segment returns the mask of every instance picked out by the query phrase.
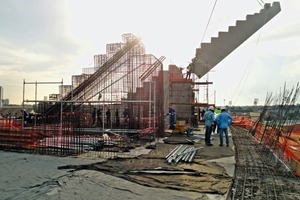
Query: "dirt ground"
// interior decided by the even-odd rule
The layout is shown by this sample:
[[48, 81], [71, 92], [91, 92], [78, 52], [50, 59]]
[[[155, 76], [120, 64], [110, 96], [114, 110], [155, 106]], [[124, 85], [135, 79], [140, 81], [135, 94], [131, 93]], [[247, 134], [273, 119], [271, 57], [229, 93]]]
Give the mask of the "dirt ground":
[[[101, 156], [107, 154], [103, 152], [90, 151], [85, 154], [74, 157], [60, 157], [23, 153], [0, 151], [0, 185], [1, 199], [14, 199], [18, 200], [29, 199], [46, 200], [93, 199], [141, 199], [192, 200], [200, 199], [207, 200], [222, 200], [227, 198], [227, 192], [229, 189], [234, 169], [234, 153], [233, 148], [219, 147], [217, 136], [212, 141], [214, 146], [210, 147], [206, 147], [201, 139], [202, 130], [198, 133], [189, 138], [187, 138], [183, 135], [172, 135], [165, 140], [161, 139], [157, 141], [154, 149], [146, 149], [140, 146], [127, 152], [122, 152], [118, 158], [114, 159], [107, 159]], [[167, 164], [165, 157], [178, 145], [182, 144], [191, 147], [204, 147], [198, 151], [192, 163]], [[188, 144], [186, 139], [197, 141], [194, 145]], [[109, 151], [108, 156], [113, 154]]]
[[[127, 158], [121, 157], [106, 160], [106, 161], [88, 165], [66, 166], [62, 166], [61, 169], [84, 170], [95, 170], [142, 185], [155, 188], [165, 188], [183, 191], [190, 191], [202, 193], [224, 195], [228, 192], [232, 179], [232, 173], [231, 176], [223, 166], [229, 166], [229, 168], [234, 168], [234, 163], [231, 161], [224, 165], [219, 163], [224, 161], [218, 162], [218, 159], [232, 158], [234, 155], [233, 147], [231, 141], [230, 147], [218, 147], [219, 139], [217, 135], [213, 136], [212, 143], [215, 146], [205, 146], [201, 132], [195, 133], [196, 133], [187, 138], [184, 134], [169, 134], [167, 138], [153, 145], [153, 149], [149, 153]], [[179, 162], [178, 164], [166, 162], [166, 157], [177, 145], [183, 145], [189, 147], [197, 147], [202, 149], [198, 149], [192, 162]]]

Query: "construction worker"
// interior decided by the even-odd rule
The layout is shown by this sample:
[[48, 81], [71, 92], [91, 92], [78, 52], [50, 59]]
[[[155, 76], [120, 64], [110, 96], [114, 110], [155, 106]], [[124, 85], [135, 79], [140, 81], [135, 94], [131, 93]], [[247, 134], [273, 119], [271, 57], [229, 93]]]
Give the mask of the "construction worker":
[[111, 121], [111, 112], [109, 108], [106, 112], [106, 124], [109, 125], [110, 125]]
[[228, 130], [229, 125], [232, 123], [233, 119], [230, 114], [227, 113], [225, 109], [225, 107], [221, 107], [221, 113], [217, 116], [216, 121], [218, 125], [219, 128], [220, 142], [219, 146], [223, 146], [223, 133], [225, 134], [226, 144], [227, 147], [229, 147], [229, 143]]
[[205, 142], [207, 146], [213, 146], [213, 144], [211, 144], [211, 135], [213, 126], [214, 116], [214, 108], [213, 106], [209, 106], [209, 109], [204, 113], [205, 127], [206, 125], [205, 136]]
[[221, 109], [217, 107], [216, 109], [215, 107], [214, 114], [214, 120], [212, 133], [213, 132], [214, 134], [217, 128], [217, 133], [219, 133], [219, 129], [217, 124], [216, 121], [217, 116], [221, 113]]
[[92, 126], [96, 126], [96, 125], [97, 111], [95, 107], [94, 106], [92, 113]]
[[99, 127], [103, 126], [102, 121], [102, 117], [103, 119], [102, 114], [102, 110], [100, 107], [97, 111], [97, 123], [98, 127]]
[[169, 105], [169, 110], [167, 114], [165, 115], [168, 116], [169, 114], [170, 118], [170, 122], [169, 120], [170, 124], [170, 129], [174, 129], [175, 119], [176, 115], [176, 111], [175, 110], [172, 106], [173, 105]]
[[119, 127], [120, 123], [120, 120], [119, 111], [117, 107], [115, 111], [116, 123], [116, 127]]
[[129, 111], [128, 107], [126, 107], [123, 112], [124, 122], [126, 125], [129, 120], [128, 117], [129, 119]]
[[21, 110], [23, 117], [24, 125], [25, 125], [29, 122], [30, 118], [29, 113], [25, 110], [27, 109], [23, 109]]
[[180, 71], [181, 77], [184, 78], [183, 73], [184, 72], [182, 72], [184, 68], [182, 67], [178, 67], [178, 68]]
[[189, 63], [188, 67], [187, 65], [187, 70], [186, 79], [190, 79], [191, 71], [191, 63]]

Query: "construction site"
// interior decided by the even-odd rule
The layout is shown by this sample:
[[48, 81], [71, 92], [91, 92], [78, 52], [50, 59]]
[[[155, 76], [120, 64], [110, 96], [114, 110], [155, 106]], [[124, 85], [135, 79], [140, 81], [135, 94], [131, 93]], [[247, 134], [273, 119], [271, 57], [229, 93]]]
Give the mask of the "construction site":
[[[197, 48], [190, 69], [192, 76], [188, 77], [182, 69], [174, 64], [169, 65], [166, 71], [163, 67], [164, 56], [157, 57], [147, 52], [141, 38], [131, 33], [123, 34], [121, 42], [107, 44], [105, 53], [94, 56], [94, 67], [82, 68], [82, 74], [71, 76], [72, 85], [64, 85], [63, 81], [47, 82], [40, 80], [33, 82], [23, 81], [23, 106], [21, 110], [9, 111], [21, 113], [0, 118], [0, 150], [64, 157], [70, 156], [100, 158], [107, 160], [89, 165], [71, 165], [61, 166], [60, 169], [71, 169], [77, 171], [85, 169], [99, 171], [149, 187], [218, 195], [219, 199], [299, 199], [300, 153], [299, 105], [296, 104], [300, 88], [298, 84], [292, 89], [285, 88], [279, 95], [268, 94], [263, 109], [259, 111], [258, 117], [236, 113], [230, 113], [235, 121], [230, 127], [230, 148], [218, 147], [218, 139], [213, 140], [214, 147], [206, 147], [204, 143], [205, 122], [200, 113], [210, 106], [218, 107], [208, 99], [202, 102], [198, 100], [199, 93], [203, 94], [212, 82], [204, 82], [200, 81], [208, 72], [281, 11], [279, 2], [267, 4], [257, 13], [247, 15], [245, 20], [237, 20], [235, 26], [230, 26], [227, 32], [219, 32], [218, 37], [211, 38], [211, 43], [202, 43], [201, 48]], [[59, 89], [59, 94], [49, 94], [49, 99], [27, 99], [26, 93], [29, 85], [37, 86], [56, 84]], [[170, 129], [170, 120], [169, 105], [176, 111], [175, 126]], [[231, 160], [229, 164], [224, 161], [214, 161], [225, 157]], [[219, 138], [216, 134], [211, 137]]]

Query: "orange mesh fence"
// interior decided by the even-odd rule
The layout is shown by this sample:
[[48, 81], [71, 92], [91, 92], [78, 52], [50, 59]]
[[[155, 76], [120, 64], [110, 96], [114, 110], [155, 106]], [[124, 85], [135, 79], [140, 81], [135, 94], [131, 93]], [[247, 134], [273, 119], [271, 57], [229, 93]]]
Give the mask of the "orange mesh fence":
[[[285, 160], [289, 162], [291, 166], [295, 173], [295, 175], [300, 176], [300, 125], [293, 125], [293, 127], [286, 127], [280, 132], [278, 137], [278, 131], [271, 127], [267, 127], [262, 123], [256, 124], [250, 117], [246, 116], [240, 116], [234, 115], [233, 117], [234, 121], [233, 125], [240, 126], [249, 130], [253, 130], [255, 132], [255, 136], [256, 140], [260, 142], [263, 140], [263, 144], [268, 145], [275, 145], [279, 147], [278, 151], [282, 152]], [[285, 130], [289, 130], [289, 128], [292, 128], [292, 133], [288, 137]], [[279, 142], [274, 142], [277, 141]]]
[[0, 130], [20, 130], [21, 126], [21, 120], [17, 120], [12, 118], [0, 118]]
[[250, 117], [246, 116], [243, 116], [233, 115], [233, 125], [238, 126], [240, 126], [245, 128], [250, 129], [250, 127], [252, 124], [253, 123]]

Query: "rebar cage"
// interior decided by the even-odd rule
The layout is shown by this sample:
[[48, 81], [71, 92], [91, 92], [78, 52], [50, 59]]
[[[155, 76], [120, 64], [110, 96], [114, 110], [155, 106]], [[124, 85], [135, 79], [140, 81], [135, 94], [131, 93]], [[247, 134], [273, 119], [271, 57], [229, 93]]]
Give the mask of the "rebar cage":
[[[82, 74], [72, 76], [72, 85], [59, 85], [60, 94], [49, 96], [49, 100], [25, 100], [25, 94], [22, 99], [24, 103], [34, 103], [34, 114], [28, 114], [24, 110], [21, 116], [15, 118], [9, 117], [1, 119], [0, 130], [0, 147], [6, 149], [15, 149], [43, 154], [66, 155], [77, 155], [86, 152], [110, 152], [108, 156], [113, 156], [117, 153], [127, 151], [135, 145], [151, 141], [158, 137], [162, 136], [164, 127], [163, 90], [163, 67], [162, 62], [166, 57], [157, 58], [150, 54], [145, 54], [145, 49], [139, 38], [129, 34], [123, 34], [123, 43], [108, 44], [106, 54], [94, 56], [95, 62], [94, 67], [84, 68]], [[23, 89], [28, 83], [24, 81]]]

